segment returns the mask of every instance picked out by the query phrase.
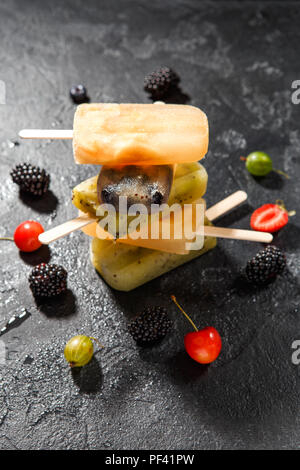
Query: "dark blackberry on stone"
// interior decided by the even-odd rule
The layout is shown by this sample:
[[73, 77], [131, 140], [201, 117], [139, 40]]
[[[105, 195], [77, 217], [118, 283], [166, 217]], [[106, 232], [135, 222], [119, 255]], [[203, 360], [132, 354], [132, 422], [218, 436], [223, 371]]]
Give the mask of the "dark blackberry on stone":
[[87, 94], [87, 90], [83, 85], [79, 84], [79, 85], [72, 86], [72, 87], [70, 90], [70, 96], [75, 104], [79, 104], [84, 103], [89, 101], [88, 95]]
[[164, 97], [170, 89], [172, 87], [176, 87], [180, 80], [177, 74], [171, 69], [167, 67], [163, 67], [151, 73], [144, 78], [144, 90], [150, 94], [153, 99], [160, 99]]
[[61, 265], [51, 264], [42, 263], [34, 267], [29, 277], [29, 284], [33, 294], [36, 297], [50, 297], [58, 295], [63, 292], [67, 289], [67, 272]]
[[158, 306], [159, 307], [149, 307], [144, 310], [140, 315], [129, 324], [128, 328], [129, 332], [133, 338], [138, 344], [143, 345], [149, 345], [154, 343], [164, 338], [173, 325], [168, 316], [166, 309], [162, 307]]
[[285, 256], [282, 251], [278, 248], [274, 246], [269, 246], [261, 251], [254, 257], [248, 261], [246, 268], [246, 276], [249, 281], [255, 284], [264, 284], [270, 281], [283, 271], [286, 265], [286, 260]]
[[50, 182], [50, 176], [45, 170], [38, 167], [33, 166], [28, 163], [24, 163], [18, 165], [12, 170], [11, 175], [13, 182], [19, 185], [21, 191], [27, 192], [32, 194], [36, 196], [41, 196], [48, 191]]

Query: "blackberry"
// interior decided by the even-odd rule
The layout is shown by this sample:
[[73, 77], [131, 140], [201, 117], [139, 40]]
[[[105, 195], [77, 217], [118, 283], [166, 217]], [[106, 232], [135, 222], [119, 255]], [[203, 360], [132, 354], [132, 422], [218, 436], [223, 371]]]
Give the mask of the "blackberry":
[[63, 292], [67, 289], [67, 272], [61, 265], [51, 264], [42, 263], [34, 267], [29, 277], [29, 284], [33, 294], [36, 297], [50, 297], [58, 295]]
[[13, 182], [19, 185], [21, 190], [32, 194], [36, 196], [41, 196], [48, 191], [49, 186], [50, 182], [50, 176], [45, 170], [38, 167], [33, 166], [28, 163], [24, 163], [18, 165], [12, 170], [11, 175]]
[[70, 96], [75, 104], [79, 104], [84, 103], [89, 101], [88, 95], [87, 94], [87, 90], [83, 85], [79, 84], [79, 85], [72, 86], [72, 87], [70, 90]]
[[269, 246], [261, 251], [254, 257], [248, 261], [246, 268], [246, 276], [249, 281], [255, 284], [262, 284], [266, 283], [274, 278], [283, 271], [286, 265], [286, 260], [285, 256], [282, 251], [278, 248], [274, 246]]
[[164, 97], [170, 89], [172, 87], [176, 87], [180, 80], [177, 74], [171, 69], [167, 67], [163, 67], [147, 75], [144, 79], [144, 90], [150, 94], [153, 99], [159, 99]]
[[158, 306], [159, 307], [149, 307], [143, 311], [140, 315], [129, 324], [128, 328], [129, 332], [133, 338], [138, 344], [143, 345], [149, 345], [164, 338], [173, 325], [168, 316], [166, 309]]

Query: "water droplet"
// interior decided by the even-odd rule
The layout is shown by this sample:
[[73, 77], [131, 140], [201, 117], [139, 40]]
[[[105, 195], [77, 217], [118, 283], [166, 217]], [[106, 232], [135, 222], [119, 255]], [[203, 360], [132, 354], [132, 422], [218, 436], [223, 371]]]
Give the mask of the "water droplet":
[[23, 364], [28, 365], [32, 364], [34, 362], [34, 358], [33, 358], [29, 355], [27, 355], [24, 360], [23, 363]]

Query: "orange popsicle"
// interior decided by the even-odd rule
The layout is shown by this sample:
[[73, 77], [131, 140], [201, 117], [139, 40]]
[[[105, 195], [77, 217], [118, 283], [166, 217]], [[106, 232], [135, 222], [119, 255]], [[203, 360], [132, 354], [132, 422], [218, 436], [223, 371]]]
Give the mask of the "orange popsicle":
[[208, 148], [208, 137], [209, 133], [207, 117], [200, 109], [192, 106], [167, 104], [117, 104], [101, 103], [99, 104], [83, 104], [77, 107], [74, 119], [73, 146], [75, 162], [80, 164], [139, 165], [163, 165], [198, 161], [204, 157]]

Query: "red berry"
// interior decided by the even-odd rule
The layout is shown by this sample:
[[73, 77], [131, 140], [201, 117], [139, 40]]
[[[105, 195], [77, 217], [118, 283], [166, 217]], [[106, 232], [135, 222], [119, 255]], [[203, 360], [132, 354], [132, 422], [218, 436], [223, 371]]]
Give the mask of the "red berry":
[[186, 351], [191, 358], [198, 362], [202, 364], [207, 364], [211, 363], [216, 360], [219, 355], [221, 351], [222, 345], [221, 337], [216, 329], [212, 327], [207, 327], [202, 330], [191, 332], [186, 335], [184, 339], [184, 343]]
[[287, 211], [283, 208], [276, 204], [265, 204], [253, 212], [250, 222], [251, 228], [258, 231], [267, 232], [276, 232], [288, 223], [288, 215]]
[[39, 235], [45, 231], [42, 226], [39, 222], [33, 221], [25, 221], [18, 226], [15, 231], [14, 236], [14, 240], [17, 247], [22, 251], [27, 252], [31, 252], [36, 250], [42, 245], [38, 239]]
[[180, 310], [192, 325], [195, 331], [187, 334], [184, 339], [184, 343], [186, 351], [191, 358], [198, 362], [202, 364], [208, 364], [216, 360], [220, 353], [222, 348], [222, 343], [221, 338], [218, 332], [215, 328], [211, 327], [207, 327], [199, 331], [196, 326], [191, 319], [182, 308], [177, 301], [174, 295], [172, 295], [171, 298]]

